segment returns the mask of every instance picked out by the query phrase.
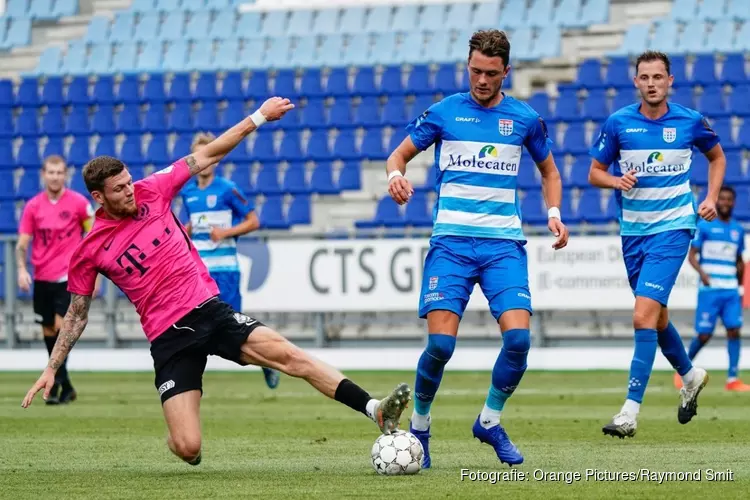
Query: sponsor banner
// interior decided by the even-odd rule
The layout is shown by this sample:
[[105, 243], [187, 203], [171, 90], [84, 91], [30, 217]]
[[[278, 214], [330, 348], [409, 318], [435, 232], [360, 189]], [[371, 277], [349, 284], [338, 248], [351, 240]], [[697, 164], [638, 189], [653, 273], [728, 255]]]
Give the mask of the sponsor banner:
[[[255, 312], [334, 312], [417, 311], [423, 279], [423, 265], [429, 246], [429, 239], [386, 239], [382, 240], [324, 240], [255, 242], [240, 240], [238, 249], [242, 279], [243, 310]], [[620, 237], [572, 237], [567, 248], [559, 251], [552, 250], [553, 237], [531, 237], [526, 245], [532, 306], [536, 310], [631, 310], [634, 303], [622, 258]], [[696, 302], [698, 278], [686, 259], [671, 295], [669, 305], [672, 309], [694, 309]], [[476, 285], [467, 308], [471, 310], [487, 310], [488, 304], [480, 288]], [[428, 295], [437, 278], [428, 275], [425, 288]]]

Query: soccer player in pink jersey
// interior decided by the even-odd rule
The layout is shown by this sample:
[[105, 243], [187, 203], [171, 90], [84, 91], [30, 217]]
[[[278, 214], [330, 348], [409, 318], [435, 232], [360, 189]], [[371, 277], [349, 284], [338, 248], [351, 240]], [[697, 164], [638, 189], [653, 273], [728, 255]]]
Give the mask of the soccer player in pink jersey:
[[[28, 293], [33, 285], [33, 306], [36, 323], [41, 324], [45, 343], [50, 356], [62, 324], [62, 319], [72, 299], [67, 289], [69, 261], [84, 233], [90, 229], [93, 222], [93, 209], [86, 197], [65, 187], [66, 163], [62, 157], [54, 155], [45, 159], [42, 169], [42, 178], [46, 188], [28, 201], [23, 210], [16, 249], [19, 288]], [[66, 359], [63, 359], [47, 404], [67, 403], [76, 400], [77, 394], [70, 381], [66, 365]], [[27, 252], [31, 242], [31, 262], [34, 268], [33, 279], [26, 266]]]
[[171, 210], [171, 202], [190, 178], [216, 163], [265, 122], [278, 120], [294, 106], [288, 99], [272, 97], [254, 113], [196, 152], [135, 184], [123, 162], [111, 157], [96, 157], [85, 166], [83, 173], [88, 190], [100, 205], [93, 227], [78, 247], [71, 262], [69, 289], [72, 299], [48, 366], [21, 403], [24, 408], [30, 405], [36, 393], [43, 389], [45, 399], [49, 396], [56, 372], [85, 328], [96, 274], [101, 273], [118, 286], [135, 306], [145, 333], [150, 342], [155, 372], [155, 386], [160, 396], [168, 431], [167, 445], [174, 454], [191, 465], [199, 465], [201, 458], [201, 437], [199, 407], [202, 394], [202, 379], [208, 355], [215, 355], [242, 365], [252, 364], [275, 369], [291, 376], [304, 379], [322, 393], [368, 416], [386, 435], [398, 427], [401, 414], [408, 403], [411, 390], [407, 384], [399, 384], [385, 399], [377, 400], [338, 371], [314, 358], [259, 321], [234, 310], [218, 298], [219, 291], [182, 225]]

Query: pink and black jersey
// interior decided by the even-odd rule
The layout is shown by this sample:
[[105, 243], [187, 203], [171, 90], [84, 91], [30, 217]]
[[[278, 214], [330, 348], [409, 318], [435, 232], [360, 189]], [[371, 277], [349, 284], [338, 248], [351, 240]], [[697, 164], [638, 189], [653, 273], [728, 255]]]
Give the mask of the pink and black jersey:
[[171, 210], [171, 201], [191, 176], [187, 165], [183, 159], [174, 164], [134, 184], [137, 215], [121, 219], [111, 219], [101, 208], [97, 212], [93, 228], [80, 244], [72, 260], [68, 288], [71, 293], [82, 295], [92, 295], [97, 273], [101, 273], [118, 286], [135, 306], [148, 340], [152, 341], [190, 311], [210, 298], [220, 293], [182, 226]]
[[56, 201], [51, 201], [46, 191], [37, 194], [25, 204], [18, 233], [31, 235], [31, 262], [34, 268], [34, 279], [38, 281], [63, 282], [67, 280], [69, 263], [76, 248], [83, 238], [84, 224], [93, 214], [93, 208], [87, 199], [79, 193], [66, 189]]

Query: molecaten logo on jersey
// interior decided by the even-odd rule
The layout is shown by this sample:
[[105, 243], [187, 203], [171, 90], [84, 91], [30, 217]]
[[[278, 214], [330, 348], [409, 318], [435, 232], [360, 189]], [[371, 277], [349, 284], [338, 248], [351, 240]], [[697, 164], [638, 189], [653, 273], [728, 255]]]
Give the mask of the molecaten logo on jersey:
[[449, 154], [449, 160], [447, 168], [454, 167], [474, 168], [514, 172], [518, 170], [518, 163], [512, 162], [508, 162], [495, 159], [500, 156], [496, 147], [491, 145], [485, 145], [480, 150], [478, 154], [470, 157], [459, 154]]
[[664, 161], [664, 157], [662, 153], [658, 151], [650, 153], [646, 160], [640, 163], [632, 162], [623, 162], [621, 166], [624, 170], [633, 170], [637, 173], [655, 174], [662, 173], [680, 173], [686, 171], [688, 167], [685, 163], [671, 164], [661, 163]]
[[513, 131], [513, 120], [503, 119], [499, 119], [499, 130], [500, 134], [504, 136], [508, 136], [512, 135]]
[[663, 128], [663, 138], [665, 142], [670, 143], [674, 142], [676, 139], [676, 128]]

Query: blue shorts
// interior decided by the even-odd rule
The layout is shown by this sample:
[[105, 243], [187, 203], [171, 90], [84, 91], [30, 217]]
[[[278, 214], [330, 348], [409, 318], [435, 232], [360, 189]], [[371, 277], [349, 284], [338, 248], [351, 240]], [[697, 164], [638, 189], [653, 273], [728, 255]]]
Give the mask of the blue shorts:
[[491, 313], [497, 321], [505, 311], [516, 309], [525, 309], [532, 313], [531, 298], [528, 283], [527, 256], [524, 241], [450, 236], [438, 236], [432, 238], [425, 262], [420, 298], [419, 311], [420, 318], [425, 318], [428, 312], [435, 310], [448, 310], [462, 317], [474, 287], [478, 283], [489, 303]]
[[622, 236], [622, 243], [623, 256], [631, 288], [636, 296], [647, 297], [657, 301], [666, 307], [672, 290], [680, 270], [684, 262], [693, 236], [692, 231], [686, 230], [673, 230], [646, 236]]
[[708, 335], [713, 334], [718, 317], [721, 317], [722, 323], [726, 329], [730, 329], [741, 328], [743, 323], [743, 313], [741, 297], [736, 289], [728, 290], [703, 290], [699, 291], [695, 319], [695, 328], [697, 333], [703, 335]]
[[242, 300], [240, 290], [240, 275], [239, 271], [235, 272], [229, 272], [223, 271], [210, 273], [211, 277], [215, 280], [220, 291], [220, 299], [228, 304], [237, 312], [242, 312]]

